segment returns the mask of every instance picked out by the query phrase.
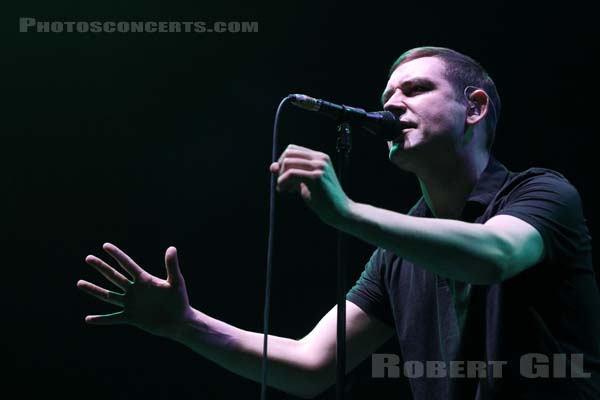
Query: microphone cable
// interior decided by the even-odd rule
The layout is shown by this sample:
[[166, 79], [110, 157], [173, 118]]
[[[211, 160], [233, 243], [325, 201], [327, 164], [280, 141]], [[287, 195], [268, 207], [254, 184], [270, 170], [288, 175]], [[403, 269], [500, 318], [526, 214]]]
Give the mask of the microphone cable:
[[[271, 173], [270, 187], [269, 214], [269, 228], [268, 239], [267, 260], [266, 277], [263, 320], [263, 331], [264, 335], [263, 346], [262, 370], [261, 385], [261, 400], [266, 400], [268, 359], [267, 357], [268, 339], [270, 312], [272, 267], [275, 232], [275, 198], [277, 177]], [[294, 95], [289, 95], [280, 102], [275, 115], [273, 130], [272, 149], [272, 162], [277, 162], [277, 150], [279, 121], [280, 113], [285, 104], [294, 99]]]

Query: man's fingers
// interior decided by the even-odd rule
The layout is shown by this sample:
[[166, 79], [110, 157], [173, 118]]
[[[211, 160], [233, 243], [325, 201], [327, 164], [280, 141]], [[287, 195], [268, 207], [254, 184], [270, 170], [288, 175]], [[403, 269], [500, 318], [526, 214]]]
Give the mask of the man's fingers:
[[280, 173], [283, 173], [288, 170], [293, 169], [300, 169], [308, 171], [318, 169], [323, 169], [324, 165], [321, 161], [310, 159], [294, 158], [286, 158], [280, 168]]
[[310, 189], [309, 189], [305, 183], [300, 183], [300, 191], [302, 198], [306, 201], [310, 201], [312, 197]]
[[165, 257], [165, 262], [167, 273], [167, 281], [171, 284], [175, 286], [182, 284], [184, 280], [180, 270], [176, 248], [171, 246], [166, 250]]
[[293, 144], [289, 144], [286, 149], [286, 151], [288, 150], [292, 151], [294, 150], [306, 152], [310, 152], [314, 153], [315, 151], [309, 148]]
[[88, 255], [85, 260], [87, 264], [91, 265], [93, 267], [103, 275], [107, 279], [118, 287], [124, 290], [132, 283], [126, 277], [109, 265], [99, 258], [92, 255]]
[[294, 171], [302, 170], [311, 172], [316, 176], [320, 176], [326, 167], [326, 162], [323, 160], [313, 158], [309, 159], [298, 158], [294, 157], [295, 158], [285, 158], [281, 165], [279, 167], [277, 172], [279, 176], [277, 189], [278, 191], [287, 190], [294, 192], [299, 191], [298, 181], [297, 176], [291, 179], [286, 177], [287, 172], [294, 173]]
[[103, 315], [90, 315], [85, 317], [85, 322], [89, 324], [96, 325], [110, 325], [125, 324], [130, 323], [125, 316], [123, 311], [114, 313]]
[[92, 283], [83, 280], [77, 281], [77, 287], [84, 292], [104, 302], [123, 307], [123, 301], [124, 295], [119, 293], [107, 290]]
[[281, 175], [279, 177], [277, 181], [277, 186], [279, 191], [293, 191], [295, 192], [300, 190], [300, 183], [314, 180], [319, 178], [323, 175], [323, 171], [317, 170], [310, 170], [310, 171], [299, 169], [291, 169], [286, 171]]
[[300, 158], [309, 159], [313, 158], [315, 152], [311, 150], [297, 146], [290, 145], [280, 156], [278, 160], [280, 166], [283, 160], [290, 157], [295, 158]]
[[105, 243], [102, 248], [112, 257], [118, 262], [120, 266], [130, 274], [134, 278], [139, 277], [144, 271], [141, 267], [136, 264], [130, 257], [117, 247], [110, 243]]

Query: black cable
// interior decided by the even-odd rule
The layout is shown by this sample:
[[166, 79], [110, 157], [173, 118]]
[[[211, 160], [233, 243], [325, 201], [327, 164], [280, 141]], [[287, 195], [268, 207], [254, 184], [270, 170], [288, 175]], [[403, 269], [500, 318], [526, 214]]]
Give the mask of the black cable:
[[[268, 237], [267, 264], [263, 324], [264, 339], [263, 344], [262, 372], [261, 385], [261, 400], [266, 400], [267, 381], [267, 365], [268, 367], [267, 350], [269, 325], [270, 305], [272, 266], [274, 244], [275, 232], [275, 197], [277, 177], [271, 173], [270, 190], [269, 232]], [[278, 129], [280, 112], [284, 105], [294, 98], [292, 95], [289, 95], [281, 101], [276, 111], [273, 130], [272, 151], [272, 162], [277, 162], [277, 147]]]

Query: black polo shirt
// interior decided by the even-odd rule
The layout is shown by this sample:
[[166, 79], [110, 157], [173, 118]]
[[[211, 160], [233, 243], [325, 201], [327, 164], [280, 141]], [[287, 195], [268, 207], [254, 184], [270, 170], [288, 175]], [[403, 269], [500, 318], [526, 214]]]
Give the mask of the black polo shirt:
[[[500, 284], [478, 285], [451, 280], [432, 273], [390, 251], [380, 248], [376, 249], [358, 281], [346, 298], [371, 315], [395, 327], [401, 351], [401, 374], [408, 377], [414, 400], [431, 399], [526, 399], [600, 399], [600, 297], [593, 272], [591, 240], [577, 190], [559, 173], [546, 169], [534, 168], [518, 173], [509, 172], [502, 164], [491, 158], [468, 200], [461, 217], [462, 221], [482, 224], [494, 216], [502, 214], [515, 216], [535, 227], [544, 239], [545, 258], [539, 263]], [[419, 217], [434, 217], [422, 197], [408, 214]]]

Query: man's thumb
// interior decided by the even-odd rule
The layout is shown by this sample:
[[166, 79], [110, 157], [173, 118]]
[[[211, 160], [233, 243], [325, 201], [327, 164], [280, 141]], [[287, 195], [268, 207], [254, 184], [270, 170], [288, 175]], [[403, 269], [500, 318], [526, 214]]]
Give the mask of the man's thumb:
[[177, 253], [177, 249], [172, 246], [166, 250], [165, 257], [165, 262], [167, 273], [167, 279], [171, 284], [178, 285], [183, 282], [183, 277], [180, 270], [179, 265]]

